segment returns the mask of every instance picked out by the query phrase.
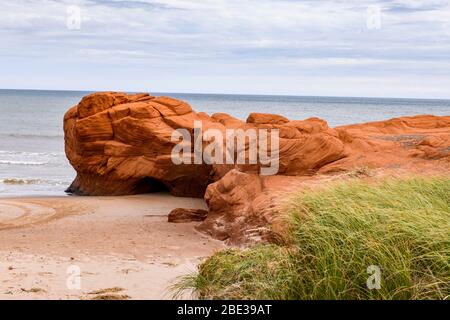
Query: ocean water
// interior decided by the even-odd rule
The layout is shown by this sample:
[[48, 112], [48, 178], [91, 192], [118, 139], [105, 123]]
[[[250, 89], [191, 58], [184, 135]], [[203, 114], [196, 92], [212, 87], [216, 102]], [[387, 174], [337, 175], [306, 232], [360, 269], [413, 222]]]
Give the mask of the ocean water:
[[[62, 195], [75, 176], [75, 172], [68, 162], [64, 154], [63, 115], [68, 108], [78, 103], [87, 92], [61, 91], [7, 90], [0, 90], [0, 196], [23, 195]], [[450, 100], [389, 99], [371, 98], [304, 97], [199, 94], [151, 93], [155, 95], [169, 95], [189, 102], [196, 111], [203, 111], [208, 113], [225, 112], [245, 120], [250, 112], [278, 113], [292, 119], [303, 119], [311, 117], [325, 118], [332, 127], [340, 125], [388, 119], [399, 116], [423, 114], [450, 115]]]

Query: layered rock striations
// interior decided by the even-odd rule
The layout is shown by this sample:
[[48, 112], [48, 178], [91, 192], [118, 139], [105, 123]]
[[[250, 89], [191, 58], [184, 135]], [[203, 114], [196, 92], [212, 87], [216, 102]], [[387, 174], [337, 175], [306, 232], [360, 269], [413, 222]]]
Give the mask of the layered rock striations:
[[[400, 118], [384, 121], [330, 128], [324, 120], [313, 118], [302, 120], [290, 120], [279, 115], [251, 113], [245, 122], [223, 113], [211, 115], [194, 112], [188, 103], [167, 97], [155, 97], [148, 94], [131, 94], [107, 92], [92, 94], [83, 98], [79, 104], [71, 108], [64, 117], [65, 148], [68, 159], [77, 172], [77, 177], [67, 191], [81, 195], [125, 195], [167, 190], [175, 196], [205, 197], [209, 210], [207, 218], [198, 228], [218, 239], [239, 243], [250, 237], [264, 236], [264, 227], [273, 223], [273, 198], [277, 191], [318, 175], [330, 175], [363, 167], [378, 168], [438, 168], [446, 174], [450, 170], [450, 116], [439, 117], [428, 115]], [[222, 163], [203, 161], [194, 164], [198, 145], [201, 152], [206, 150], [214, 140], [204, 139], [197, 144], [195, 140], [184, 149], [192, 163], [174, 163], [173, 150], [181, 141], [174, 138], [174, 132], [181, 130], [195, 138], [199, 123], [202, 131], [220, 132], [225, 138], [228, 130], [254, 130], [257, 134], [256, 139], [260, 139], [262, 130], [276, 132], [279, 137], [277, 174], [273, 176], [262, 176], [260, 171], [268, 165], [260, 162], [250, 163], [250, 140], [245, 140], [244, 163]], [[223, 146], [224, 141], [217, 142], [222, 148], [214, 149], [224, 153], [221, 158], [226, 160], [227, 146]], [[267, 154], [274, 154], [273, 145], [268, 145]], [[232, 150], [232, 158], [238, 158], [238, 151]]]

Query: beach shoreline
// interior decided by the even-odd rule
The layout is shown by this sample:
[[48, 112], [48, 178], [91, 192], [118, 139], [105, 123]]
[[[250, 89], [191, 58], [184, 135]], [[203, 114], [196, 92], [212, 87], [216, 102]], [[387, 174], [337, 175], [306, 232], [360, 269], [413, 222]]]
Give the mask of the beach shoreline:
[[[172, 292], [168, 289], [178, 277], [195, 271], [197, 264], [204, 258], [223, 248], [223, 243], [212, 239], [194, 230], [195, 223], [172, 224], [167, 222], [167, 215], [173, 209], [179, 207], [200, 209], [205, 208], [204, 200], [191, 198], [176, 198], [166, 194], [158, 194], [118, 197], [76, 197], [62, 196], [16, 197], [0, 198], [0, 269], [2, 269], [0, 299], [172, 299]], [[68, 286], [74, 266], [80, 270], [80, 289]]]

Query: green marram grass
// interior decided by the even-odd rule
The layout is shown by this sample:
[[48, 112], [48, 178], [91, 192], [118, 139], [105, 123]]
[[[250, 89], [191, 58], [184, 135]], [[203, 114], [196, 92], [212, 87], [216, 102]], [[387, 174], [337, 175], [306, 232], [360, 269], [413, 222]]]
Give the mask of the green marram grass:
[[[390, 179], [375, 183], [354, 180], [291, 195], [285, 208], [288, 217], [289, 229], [286, 245], [260, 245], [243, 250], [231, 249], [218, 252], [200, 265], [198, 273], [184, 277], [174, 287], [178, 293], [191, 289], [199, 299], [448, 299], [450, 295], [450, 181], [448, 177], [426, 178], [416, 177], [407, 179]], [[367, 272], [368, 266], [378, 266], [381, 271], [380, 289], [367, 289], [367, 280], [372, 275]]]

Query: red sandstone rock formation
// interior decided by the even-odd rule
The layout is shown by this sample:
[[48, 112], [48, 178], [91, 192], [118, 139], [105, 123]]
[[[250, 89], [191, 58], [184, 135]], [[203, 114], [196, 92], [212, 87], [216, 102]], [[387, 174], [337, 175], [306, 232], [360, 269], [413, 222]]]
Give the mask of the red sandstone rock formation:
[[[276, 115], [252, 113], [245, 122], [222, 113], [210, 116], [204, 113], [195, 113], [187, 103], [167, 97], [154, 97], [147, 94], [129, 94], [108, 92], [89, 95], [67, 112], [64, 118], [65, 143], [67, 156], [77, 173], [77, 177], [67, 191], [82, 195], [121, 195], [166, 190], [177, 196], [205, 197], [209, 207], [208, 217], [198, 228], [216, 238], [236, 243], [264, 236], [264, 225], [273, 224], [273, 195], [283, 187], [294, 185], [314, 175], [349, 171], [360, 167], [423, 170], [437, 168], [444, 173], [450, 173], [450, 117], [422, 116], [406, 117], [385, 121], [330, 128], [324, 120], [313, 118], [305, 120], [292, 120]], [[259, 176], [260, 164], [174, 164], [170, 155], [177, 142], [172, 141], [171, 136], [175, 129], [186, 129], [193, 135], [195, 121], [201, 121], [203, 130], [216, 129], [223, 133], [227, 129], [258, 129], [279, 130], [279, 170], [276, 176]], [[203, 141], [202, 149], [209, 145]]]
[[169, 213], [168, 218], [168, 222], [175, 223], [197, 222], [199, 222], [204, 221], [207, 217], [208, 212], [207, 210], [197, 209], [192, 209], [176, 208]]
[[82, 195], [119, 195], [143, 193], [167, 189], [176, 196], [187, 196], [202, 197], [210, 180], [211, 167], [206, 165], [173, 165], [170, 155], [175, 143], [171, 141], [172, 132], [180, 127], [191, 129], [195, 120], [202, 120], [206, 124], [210, 122], [207, 118], [203, 119], [195, 113], [187, 103], [166, 97], [153, 97], [147, 94], [128, 95], [121, 93], [98, 93], [84, 97], [80, 103], [68, 111], [64, 118], [65, 146], [67, 157], [77, 172], [77, 177], [67, 191]]

